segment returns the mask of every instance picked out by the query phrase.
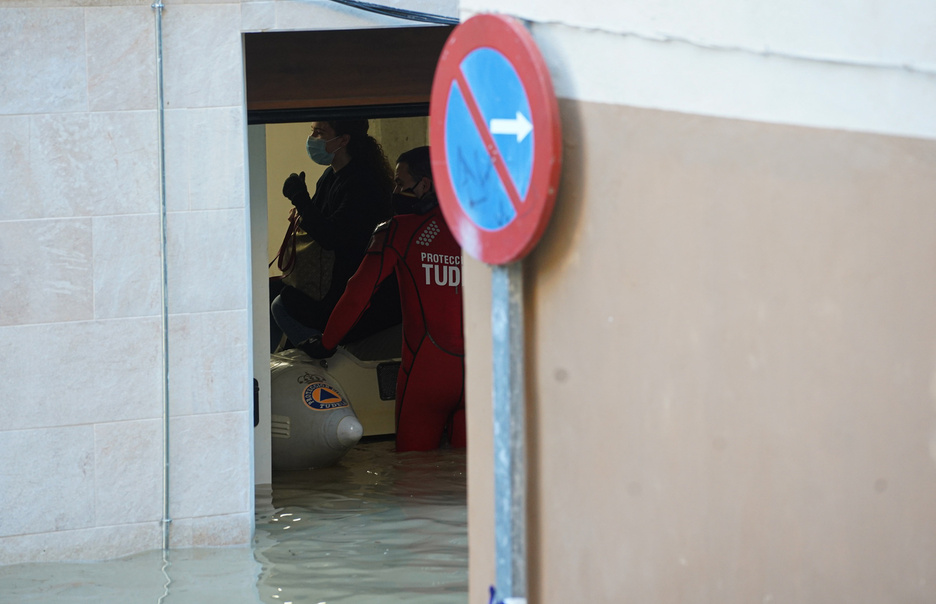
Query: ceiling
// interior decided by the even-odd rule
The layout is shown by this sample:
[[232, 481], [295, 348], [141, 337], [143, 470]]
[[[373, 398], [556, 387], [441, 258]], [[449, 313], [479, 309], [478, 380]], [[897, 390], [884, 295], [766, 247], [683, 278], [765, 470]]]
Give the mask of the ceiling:
[[427, 115], [433, 75], [442, 48], [453, 27], [449, 26], [262, 33], [245, 34], [245, 57], [248, 122], [253, 124], [333, 119], [340, 116], [359, 116], [372, 118]]

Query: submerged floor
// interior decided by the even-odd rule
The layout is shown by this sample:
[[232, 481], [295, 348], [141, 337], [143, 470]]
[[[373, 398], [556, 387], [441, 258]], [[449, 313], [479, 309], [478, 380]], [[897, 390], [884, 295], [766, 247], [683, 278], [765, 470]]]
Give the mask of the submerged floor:
[[0, 601], [63, 603], [152, 603], [247, 604], [265, 603], [360, 604], [396, 602], [450, 604], [467, 602], [468, 579], [467, 568], [466, 456], [463, 450], [394, 454], [393, 442], [383, 441], [358, 445], [333, 468], [275, 474], [271, 491], [257, 493], [256, 532], [253, 548], [171, 550], [166, 561], [162, 552], [148, 552], [118, 560], [95, 563], [52, 563], [0, 566]]

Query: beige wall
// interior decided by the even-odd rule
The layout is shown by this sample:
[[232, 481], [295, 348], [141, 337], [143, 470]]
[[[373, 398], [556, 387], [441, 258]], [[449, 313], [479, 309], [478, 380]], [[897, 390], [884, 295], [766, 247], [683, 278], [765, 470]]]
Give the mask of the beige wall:
[[[170, 547], [249, 544], [253, 531], [252, 323], [263, 324], [268, 315], [264, 307], [256, 320], [251, 307], [251, 256], [265, 255], [265, 241], [255, 252], [248, 202], [247, 139], [242, 32], [298, 29], [400, 27], [402, 21], [329, 3], [210, 1], [167, 2], [163, 16], [168, 302], [166, 315], [168, 372], [163, 372], [163, 313], [155, 13], [149, 3], [120, 0], [8, 0], [0, 6], [0, 320], [0, 455], [6, 467], [0, 478], [0, 563], [112, 558], [162, 546], [163, 499], [169, 496]], [[164, 484], [163, 385], [168, 374], [169, 488]], [[452, 15], [454, 2], [429, 1], [424, 10]], [[254, 262], [254, 274], [266, 276], [262, 262]]]
[[[936, 142], [732, 120], [564, 100], [561, 106], [565, 145], [561, 189], [551, 224], [538, 248], [525, 261], [527, 329], [531, 602], [866, 602], [936, 600], [936, 404], [936, 204]], [[486, 333], [488, 268], [469, 262], [465, 277], [468, 332], [469, 378], [471, 600], [481, 600], [494, 579], [490, 471], [489, 337]]]
[[[310, 193], [314, 192], [314, 184], [325, 168], [316, 164], [309, 159], [305, 151], [305, 142], [310, 132], [310, 123], [266, 124], [266, 146], [267, 208], [269, 229], [268, 238], [268, 262], [275, 258], [283, 239], [288, 222], [288, 217], [292, 204], [282, 194], [283, 183], [291, 173], [305, 171]], [[269, 276], [279, 276], [280, 272], [274, 263], [269, 269]]]
[[114, 557], [162, 546], [162, 501], [168, 492], [172, 547], [249, 543], [253, 519], [250, 445], [251, 395], [248, 363], [243, 84], [240, 56], [240, 4], [175, 5], [164, 19], [167, 217], [169, 421], [172, 440], [168, 491], [163, 486], [163, 349], [155, 41], [154, 14], [149, 4], [123, 5], [6, 2], [0, 10], [0, 171], [0, 387], [0, 456], [6, 461], [0, 484], [0, 563]]

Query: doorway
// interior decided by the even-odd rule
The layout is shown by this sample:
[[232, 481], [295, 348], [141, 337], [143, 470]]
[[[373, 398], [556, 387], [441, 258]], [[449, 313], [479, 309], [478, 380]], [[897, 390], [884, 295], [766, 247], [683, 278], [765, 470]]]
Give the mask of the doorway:
[[[252, 267], [253, 367], [256, 378], [256, 411], [254, 445], [254, 484], [270, 484], [272, 477], [270, 424], [269, 318], [268, 264], [281, 240], [290, 205], [281, 194], [282, 182], [289, 173], [314, 170], [314, 165], [303, 152], [310, 122], [363, 117], [372, 120], [371, 133], [383, 144], [391, 165], [402, 150], [428, 143], [429, 97], [437, 60], [452, 27], [434, 27], [258, 33], [244, 34], [250, 188], [250, 219]], [[314, 172], [306, 176], [311, 183], [316, 179]]]

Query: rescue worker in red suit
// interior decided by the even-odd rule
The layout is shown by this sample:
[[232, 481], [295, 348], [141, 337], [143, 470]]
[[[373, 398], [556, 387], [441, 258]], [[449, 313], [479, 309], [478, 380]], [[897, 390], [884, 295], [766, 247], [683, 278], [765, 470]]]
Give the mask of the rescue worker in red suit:
[[363, 314], [382, 281], [395, 272], [398, 281], [402, 308], [403, 348], [396, 392], [396, 451], [429, 450], [439, 448], [446, 434], [453, 448], [466, 446], [461, 281], [461, 250], [443, 219], [433, 187], [428, 146], [404, 152], [397, 160], [393, 201], [395, 216], [376, 228], [364, 258], [332, 313], [323, 334], [305, 341], [299, 346], [314, 358], [330, 357], [341, 340]]

